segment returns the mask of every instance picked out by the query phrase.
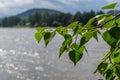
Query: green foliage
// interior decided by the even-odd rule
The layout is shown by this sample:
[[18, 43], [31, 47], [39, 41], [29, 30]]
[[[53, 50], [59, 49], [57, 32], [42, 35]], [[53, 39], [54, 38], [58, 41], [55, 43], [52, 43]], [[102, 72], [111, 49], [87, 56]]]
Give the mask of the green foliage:
[[64, 37], [65, 41], [63, 42], [59, 52], [60, 52], [59, 57], [64, 53], [64, 51], [68, 49], [72, 41], [72, 36], [68, 34], [64, 35]]
[[73, 50], [69, 52], [69, 56], [70, 60], [74, 63], [75, 66], [77, 62], [81, 59], [83, 55], [84, 47], [82, 47], [79, 49]]
[[[84, 55], [84, 51], [87, 51], [85, 47], [85, 46], [93, 37], [97, 42], [98, 40], [98, 34], [100, 34], [100, 35], [104, 40], [110, 47], [110, 50], [106, 53], [105, 54], [102, 59], [99, 63], [96, 70], [95, 69], [95, 74], [98, 71], [101, 75], [105, 77], [106, 80], [120, 80], [120, 19], [119, 17], [120, 15], [115, 16], [103, 14], [100, 14], [90, 19], [86, 24], [87, 25], [82, 25], [78, 22], [80, 21], [76, 21], [65, 27], [58, 27], [54, 30], [53, 31], [49, 31], [48, 28], [38, 28], [36, 34], [35, 32], [35, 37], [38, 43], [39, 43], [42, 37], [44, 37], [45, 45], [47, 46], [50, 41], [54, 38], [55, 34], [60, 34], [64, 39], [64, 40], [59, 50], [59, 57], [65, 53], [68, 53], [69, 57], [69, 58], [74, 64], [75, 65], [81, 60], [83, 55]], [[114, 8], [116, 5], [116, 3], [115, 3], [108, 5], [102, 8], [103, 9], [114, 9]], [[104, 32], [100, 32], [102, 31], [96, 27], [98, 27], [104, 29]], [[75, 15], [78, 16], [80, 16], [79, 13]], [[72, 29], [72, 33], [70, 32]]]
[[117, 4], [116, 2], [111, 4], [110, 4], [103, 7], [102, 8], [103, 10], [114, 9]]
[[112, 36], [110, 35], [109, 31], [107, 31], [103, 33], [103, 36], [102, 36], [105, 41], [111, 46], [113, 46], [113, 45], [116, 41], [116, 39]]
[[40, 32], [36, 32], [35, 35], [35, 37], [38, 43], [39, 43], [43, 36]]
[[35, 33], [35, 37], [38, 43], [39, 43], [43, 36], [43, 32], [41, 31], [45, 30], [41, 28], [37, 28], [37, 32]]
[[104, 62], [98, 66], [98, 71], [104, 76], [107, 69], [109, 63], [105, 62]]

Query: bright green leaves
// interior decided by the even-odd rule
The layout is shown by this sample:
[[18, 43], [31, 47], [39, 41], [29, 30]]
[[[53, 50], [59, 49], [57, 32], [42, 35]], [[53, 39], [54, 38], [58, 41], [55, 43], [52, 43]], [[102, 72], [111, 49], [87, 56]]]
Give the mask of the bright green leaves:
[[117, 46], [114, 51], [112, 51], [111, 57], [114, 63], [117, 64], [115, 63], [120, 64], [120, 50], [118, 46]]
[[93, 30], [89, 31], [88, 31], [83, 34], [81, 39], [80, 42], [80, 47], [87, 43], [93, 36], [98, 42], [98, 38], [97, 33], [100, 31], [96, 30], [91, 31]]
[[56, 28], [56, 30], [59, 34], [63, 36], [67, 34], [68, 33], [68, 29], [61, 26], [61, 27]]
[[105, 41], [112, 47], [113, 45], [114, 47], [116, 43], [120, 38], [120, 28], [118, 27], [114, 27], [109, 30], [103, 33], [103, 36], [102, 36]]
[[49, 42], [53, 39], [56, 33], [56, 31], [51, 32], [47, 29], [49, 28], [37, 28], [37, 32], [35, 33], [35, 37], [38, 43], [40, 42], [42, 38], [44, 38], [45, 46], [47, 46]]
[[83, 55], [84, 47], [81, 47], [81, 48], [77, 50], [73, 50], [69, 52], [69, 56], [70, 60], [74, 63], [75, 66], [77, 62], [81, 59]]
[[[104, 26], [103, 24], [104, 28], [108, 29], [114, 26], [115, 24], [115, 20], [113, 18], [116, 16], [112, 16], [108, 15], [105, 19], [104, 22]], [[113, 19], [113, 20], [112, 21], [112, 19]]]
[[111, 46], [115, 46], [113, 45], [116, 41], [116, 39], [112, 36], [111, 35], [109, 32], [110, 31], [106, 31], [105, 33], [104, 31], [102, 38], [103, 36], [103, 39]]
[[106, 80], [119, 80], [120, 78], [120, 67], [116, 66], [118, 65], [112, 64], [110, 65], [109, 65], [108, 69], [104, 72], [106, 73], [105, 76]]
[[120, 52], [116, 53], [114, 53], [112, 59], [113, 57], [113, 61], [116, 63], [120, 63]]
[[49, 42], [53, 39], [56, 33], [54, 32], [46, 32], [44, 35], [44, 39], [46, 47], [47, 46]]
[[83, 26], [80, 25], [78, 21], [74, 22], [67, 26], [70, 30], [71, 28], [74, 33], [73, 32], [73, 36], [77, 34], [82, 34], [80, 33], [84, 30], [82, 30]]
[[108, 29], [112, 27], [113, 25], [114, 27], [115, 21], [113, 20], [111, 21], [110, 21], [103, 26], [107, 29]]
[[44, 35], [40, 32], [36, 32], [35, 35], [35, 37], [38, 43], [39, 43], [43, 36]]
[[117, 19], [116, 20], [116, 26], [120, 27], [120, 18], [119, 18]]
[[[97, 42], [99, 40], [98, 35], [99, 34], [101, 35], [104, 40], [110, 47], [110, 50], [105, 55], [102, 59], [98, 65], [98, 66], [95, 72], [99, 71], [100, 74], [104, 76], [106, 80], [113, 80], [113, 78], [117, 80], [120, 80], [120, 19], [117, 14], [117, 17], [112, 15], [104, 14], [100, 14], [90, 19], [84, 26], [80, 25], [80, 23], [78, 21], [74, 22], [69, 25], [65, 27], [57, 27], [57, 28], [52, 30], [52, 31], [47, 28], [37, 28], [37, 32], [35, 33], [35, 37], [38, 43], [40, 42], [43, 37], [46, 47], [49, 44], [56, 34], [59, 35], [60, 35], [65, 39], [60, 47], [59, 52], [59, 58], [64, 53], [68, 53], [69, 57], [69, 58], [74, 64], [75, 65], [81, 60], [84, 51], [87, 51], [85, 47], [86, 43], [87, 43], [92, 39], [90, 38], [95, 38]], [[115, 3], [102, 7], [102, 9], [114, 9], [117, 3]], [[104, 29], [104, 31], [103, 33], [98, 29]], [[102, 36], [101, 34], [102, 33]]]
[[65, 51], [69, 48], [71, 43], [72, 43], [72, 36], [68, 34], [67, 33], [64, 37], [65, 41], [63, 42], [59, 52], [59, 58], [64, 52]]
[[90, 19], [84, 27], [87, 28], [93, 28], [91, 27], [95, 28], [97, 24], [96, 25], [97, 19], [98, 18], [94, 17]]
[[75, 27], [79, 25], [79, 22], [77, 21], [75, 22], [74, 22], [67, 26], [67, 27], [72, 29], [74, 31], [75, 28], [77, 28]]
[[111, 4], [110, 4], [103, 7], [102, 8], [103, 10], [114, 9], [117, 4], [116, 2]]
[[46, 29], [42, 28], [37, 28], [36, 30], [38, 31], [35, 33], [35, 37], [38, 43], [39, 43], [43, 36], [43, 31]]
[[108, 30], [115, 25], [115, 18], [114, 20], [115, 16], [110, 15], [106, 15], [102, 14], [103, 15], [99, 15], [96, 17], [98, 21], [98, 26], [107, 30]]

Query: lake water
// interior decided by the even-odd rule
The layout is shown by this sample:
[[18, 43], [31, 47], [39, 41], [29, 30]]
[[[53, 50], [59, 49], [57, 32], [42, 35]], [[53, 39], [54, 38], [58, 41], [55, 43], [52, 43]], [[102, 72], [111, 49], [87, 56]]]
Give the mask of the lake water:
[[53, 41], [49, 44], [47, 48], [45, 48], [43, 40], [42, 41], [39, 45], [34, 38], [35, 29], [31, 29], [27, 28], [23, 29], [22, 28], [16, 29], [4, 28], [0, 28], [0, 80], [96, 80], [103, 77], [98, 74], [93, 74], [93, 73], [96, 68], [98, 62], [101, 58], [106, 51], [107, 53], [107, 51], [109, 47], [105, 44], [101, 38], [100, 39], [98, 43], [93, 39], [86, 45], [89, 53], [84, 53], [84, 55], [81, 61], [74, 67], [73, 63], [68, 59], [68, 54], [64, 54], [59, 60], [58, 56], [59, 48], [63, 40], [63, 39], [61, 36], [57, 35]]

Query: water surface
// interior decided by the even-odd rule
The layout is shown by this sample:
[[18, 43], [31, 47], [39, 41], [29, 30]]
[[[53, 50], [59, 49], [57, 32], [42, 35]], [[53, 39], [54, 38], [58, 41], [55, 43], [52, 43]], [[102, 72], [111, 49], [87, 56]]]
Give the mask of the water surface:
[[89, 53], [85, 53], [82, 60], [74, 67], [73, 63], [68, 59], [68, 54], [64, 54], [59, 60], [58, 56], [59, 48], [63, 40], [63, 38], [59, 35], [57, 35], [53, 41], [49, 44], [47, 48], [45, 48], [43, 40], [42, 41], [40, 44], [37, 43], [34, 38], [35, 29], [28, 29], [30, 28], [20, 29], [0, 28], [0, 80], [96, 80], [100, 78], [103, 78], [98, 74], [93, 74], [98, 62], [101, 58], [106, 51], [107, 53], [108, 47], [103, 41], [100, 37], [100, 39], [98, 43], [93, 39], [86, 45]]

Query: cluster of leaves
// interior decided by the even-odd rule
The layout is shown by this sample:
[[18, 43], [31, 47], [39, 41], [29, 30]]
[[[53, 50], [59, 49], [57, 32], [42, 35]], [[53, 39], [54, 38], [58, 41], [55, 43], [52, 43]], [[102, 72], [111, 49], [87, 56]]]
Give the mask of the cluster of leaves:
[[[54, 37], [57, 33], [64, 37], [64, 41], [63, 41], [62, 45], [59, 50], [59, 56], [60, 56], [64, 53], [68, 53], [69, 55], [70, 60], [76, 65], [77, 63], [82, 57], [85, 50], [87, 53], [87, 49], [85, 48], [85, 44], [89, 42], [91, 38], [95, 38], [97, 42], [98, 40], [98, 34], [101, 35], [105, 42], [110, 46], [110, 50], [105, 54], [103, 58], [98, 65], [97, 69], [95, 70], [95, 74], [97, 71], [107, 79], [105, 80], [120, 80], [120, 21], [119, 14], [117, 15], [113, 15], [101, 14], [92, 18], [83, 26], [78, 23], [80, 22], [74, 22], [69, 25], [65, 27], [59, 27], [52, 31], [49, 30], [49, 28], [37, 28], [37, 32], [35, 33], [35, 37], [38, 42], [38, 44], [43, 37], [46, 47], [48, 44]], [[101, 9], [114, 9], [117, 3], [112, 3], [112, 4], [105, 6]], [[104, 29], [104, 32], [100, 32], [102, 31], [96, 27], [98, 27]], [[72, 33], [68, 32], [71, 30], [72, 30]]]

